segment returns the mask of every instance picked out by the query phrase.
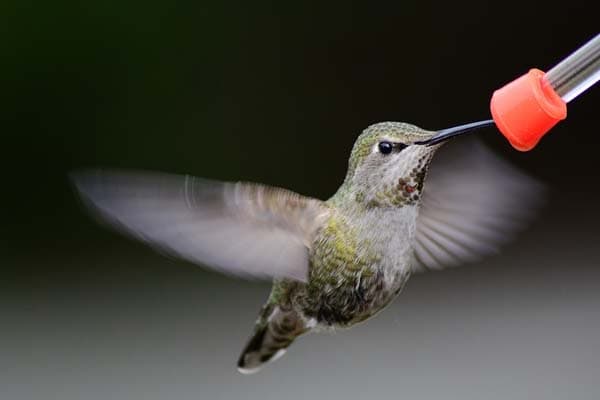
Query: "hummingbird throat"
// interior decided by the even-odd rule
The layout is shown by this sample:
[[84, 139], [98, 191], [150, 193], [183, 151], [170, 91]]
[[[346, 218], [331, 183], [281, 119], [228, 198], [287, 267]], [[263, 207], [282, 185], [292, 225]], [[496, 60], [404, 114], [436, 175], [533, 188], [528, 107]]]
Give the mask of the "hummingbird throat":
[[415, 205], [419, 202], [423, 188], [424, 180], [425, 180], [431, 155], [425, 154], [417, 160], [413, 167], [409, 169], [408, 173], [404, 173], [399, 177], [376, 183], [375, 188], [368, 197], [363, 194], [363, 198], [357, 194], [356, 200], [365, 202], [367, 208], [397, 208], [411, 205]]

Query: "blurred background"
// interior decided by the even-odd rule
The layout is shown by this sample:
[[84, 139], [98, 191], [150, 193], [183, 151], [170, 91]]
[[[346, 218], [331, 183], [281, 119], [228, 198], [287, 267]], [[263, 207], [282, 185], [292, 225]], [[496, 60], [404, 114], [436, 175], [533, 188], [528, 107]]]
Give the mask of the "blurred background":
[[70, 169], [87, 166], [131, 167], [192, 174], [213, 179], [259, 181], [326, 199], [342, 181], [352, 143], [366, 125], [386, 120], [407, 121], [432, 130], [487, 118], [490, 93], [533, 67], [548, 69], [598, 32], [598, 13], [592, 1], [546, 1], [542, 8], [534, 2], [495, 1], [302, 2], [58, 1], [7, 0], [0, 4], [1, 163], [0, 238], [0, 387], [3, 399], [303, 399], [310, 398], [507, 399], [591, 399], [600, 396], [600, 221], [597, 153], [600, 87], [596, 87], [570, 104], [568, 120], [555, 128], [534, 151], [524, 154], [514, 151], [498, 133], [488, 129], [480, 134], [496, 151], [548, 185], [550, 196], [537, 222], [500, 255], [475, 265], [414, 277], [398, 300], [378, 317], [345, 333], [306, 336], [295, 343], [286, 357], [255, 376], [241, 376], [234, 364], [270, 287], [267, 283], [238, 281], [155, 253], [98, 226], [81, 211], [65, 176]]

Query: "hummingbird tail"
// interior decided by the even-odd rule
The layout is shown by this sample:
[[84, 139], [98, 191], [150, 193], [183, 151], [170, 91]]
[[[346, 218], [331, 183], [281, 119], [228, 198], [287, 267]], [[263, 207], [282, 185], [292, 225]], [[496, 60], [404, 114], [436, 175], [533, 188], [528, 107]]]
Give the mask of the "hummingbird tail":
[[304, 333], [308, 330], [305, 325], [304, 322], [296, 312], [291, 310], [281, 310], [278, 306], [274, 307], [265, 306], [255, 327], [254, 332], [244, 349], [238, 361], [238, 370], [244, 374], [251, 374], [259, 371], [265, 363], [276, 360], [284, 355], [288, 346], [294, 341], [296, 337]]

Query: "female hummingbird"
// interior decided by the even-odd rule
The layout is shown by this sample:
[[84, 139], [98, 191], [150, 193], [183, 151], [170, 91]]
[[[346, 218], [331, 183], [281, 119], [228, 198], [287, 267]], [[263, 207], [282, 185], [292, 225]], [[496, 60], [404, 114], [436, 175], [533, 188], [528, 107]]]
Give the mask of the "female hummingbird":
[[458, 154], [439, 154], [428, 169], [435, 153], [446, 139], [494, 123], [484, 121], [438, 131], [428, 131], [407, 123], [387, 122], [370, 125], [356, 140], [350, 157], [347, 175], [339, 190], [327, 201], [306, 197], [284, 189], [249, 183], [227, 183], [161, 173], [93, 170], [74, 172], [71, 178], [82, 200], [98, 216], [116, 228], [156, 248], [192, 262], [240, 276], [273, 279], [272, 291], [260, 312], [252, 335], [238, 361], [239, 372], [250, 373], [282, 355], [295, 338], [307, 332], [348, 327], [367, 319], [383, 309], [400, 292], [412, 273], [444, 268], [473, 260], [495, 251], [526, 219], [539, 195], [539, 185], [493, 155], [481, 145], [462, 145]]

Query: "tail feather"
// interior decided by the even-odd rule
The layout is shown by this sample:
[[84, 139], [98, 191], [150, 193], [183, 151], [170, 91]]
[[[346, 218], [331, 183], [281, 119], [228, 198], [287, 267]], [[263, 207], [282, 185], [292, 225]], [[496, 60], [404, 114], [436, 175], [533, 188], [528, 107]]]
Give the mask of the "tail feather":
[[238, 370], [244, 374], [249, 374], [257, 372], [267, 362], [274, 361], [279, 358], [285, 353], [288, 346], [294, 341], [296, 337], [307, 331], [303, 320], [293, 311], [283, 311], [278, 307], [270, 310], [270, 315], [262, 315], [255, 327], [255, 331], [243, 351], [238, 361]]

